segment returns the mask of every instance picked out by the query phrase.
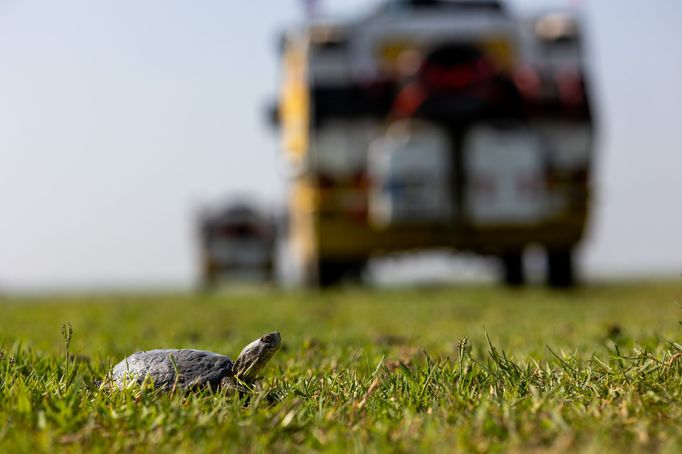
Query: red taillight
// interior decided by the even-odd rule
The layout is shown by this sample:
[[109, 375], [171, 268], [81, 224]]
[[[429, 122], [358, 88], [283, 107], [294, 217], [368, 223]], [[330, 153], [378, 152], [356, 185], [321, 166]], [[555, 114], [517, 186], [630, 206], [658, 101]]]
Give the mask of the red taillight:
[[516, 69], [513, 74], [513, 79], [517, 87], [523, 96], [529, 99], [537, 99], [541, 96], [542, 86], [542, 81], [540, 76], [536, 70], [530, 66], [523, 66]]
[[562, 103], [575, 106], [583, 103], [585, 99], [584, 95], [583, 80], [580, 72], [573, 70], [558, 72], [556, 78], [556, 83]]
[[422, 87], [415, 83], [407, 86], [399, 92], [393, 106], [393, 112], [399, 116], [412, 116], [426, 98], [426, 94]]
[[428, 65], [424, 68], [422, 76], [423, 83], [429, 88], [442, 89], [460, 89], [471, 85], [476, 82], [488, 79], [495, 74], [495, 70], [488, 60], [484, 58], [479, 59], [463, 64], [449, 66], [437, 65], [436, 64]]
[[424, 75], [424, 79], [427, 86], [435, 88], [461, 88], [470, 85], [475, 79], [475, 72], [470, 66], [460, 66], [459, 67], [444, 69], [446, 68], [429, 68]]

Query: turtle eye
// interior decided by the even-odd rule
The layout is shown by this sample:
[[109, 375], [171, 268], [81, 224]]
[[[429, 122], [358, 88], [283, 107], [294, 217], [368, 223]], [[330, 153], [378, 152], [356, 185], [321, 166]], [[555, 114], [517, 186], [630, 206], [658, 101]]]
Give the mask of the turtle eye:
[[272, 340], [272, 336], [268, 335], [266, 335], [262, 337], [261, 340], [262, 341], [266, 343], [270, 343]]

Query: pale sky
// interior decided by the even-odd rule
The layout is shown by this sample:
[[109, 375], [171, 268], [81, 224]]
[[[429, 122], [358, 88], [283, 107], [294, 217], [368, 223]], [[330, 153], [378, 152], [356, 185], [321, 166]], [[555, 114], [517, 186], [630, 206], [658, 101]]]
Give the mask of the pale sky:
[[[301, 1], [149, 0], [0, 0], [0, 288], [15, 289], [190, 285], [196, 277], [195, 213], [198, 207], [237, 194], [250, 194], [273, 207], [283, 203], [286, 185], [276, 134], [268, 129], [264, 109], [278, 91], [277, 32], [302, 18]], [[600, 130], [597, 164], [597, 198], [588, 237], [580, 259], [588, 275], [677, 274], [682, 272], [682, 49], [682, 1], [637, 2], [632, 0], [514, 1], [521, 8], [542, 4], [578, 4], [585, 11], [591, 75]], [[322, 10], [349, 12], [367, 1], [322, 0]]]

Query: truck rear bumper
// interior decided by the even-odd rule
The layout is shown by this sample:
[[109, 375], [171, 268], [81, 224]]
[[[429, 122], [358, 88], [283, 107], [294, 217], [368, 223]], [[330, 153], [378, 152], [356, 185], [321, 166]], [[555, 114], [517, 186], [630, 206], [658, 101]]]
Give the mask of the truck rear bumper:
[[529, 225], [499, 226], [482, 228], [473, 226], [465, 226], [439, 227], [435, 226], [395, 227], [380, 229], [348, 219], [331, 215], [318, 217], [315, 222], [316, 238], [317, 243], [314, 247], [320, 256], [332, 259], [347, 259], [391, 252], [420, 249], [450, 248], [486, 254], [497, 254], [504, 251], [516, 250], [531, 244], [537, 244], [551, 248], [572, 246], [579, 242], [583, 236], [586, 219], [585, 214], [577, 214], [541, 224]]

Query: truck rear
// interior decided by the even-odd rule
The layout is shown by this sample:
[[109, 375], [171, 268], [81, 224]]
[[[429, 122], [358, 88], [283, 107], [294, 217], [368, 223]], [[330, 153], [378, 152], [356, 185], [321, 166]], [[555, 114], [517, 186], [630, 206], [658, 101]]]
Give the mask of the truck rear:
[[347, 277], [358, 276], [369, 257], [396, 251], [447, 248], [498, 256], [504, 281], [515, 286], [524, 283], [523, 252], [530, 245], [539, 245], [547, 252], [548, 284], [567, 287], [574, 283], [573, 251], [583, 236], [587, 218], [593, 134], [576, 18], [568, 14], [548, 14], [524, 21], [508, 14], [501, 3], [493, 1], [390, 1], [369, 16], [347, 23], [316, 22], [288, 33], [284, 39], [282, 96], [279, 109], [285, 154], [291, 170], [289, 205], [289, 240], [306, 285], [329, 285]]

